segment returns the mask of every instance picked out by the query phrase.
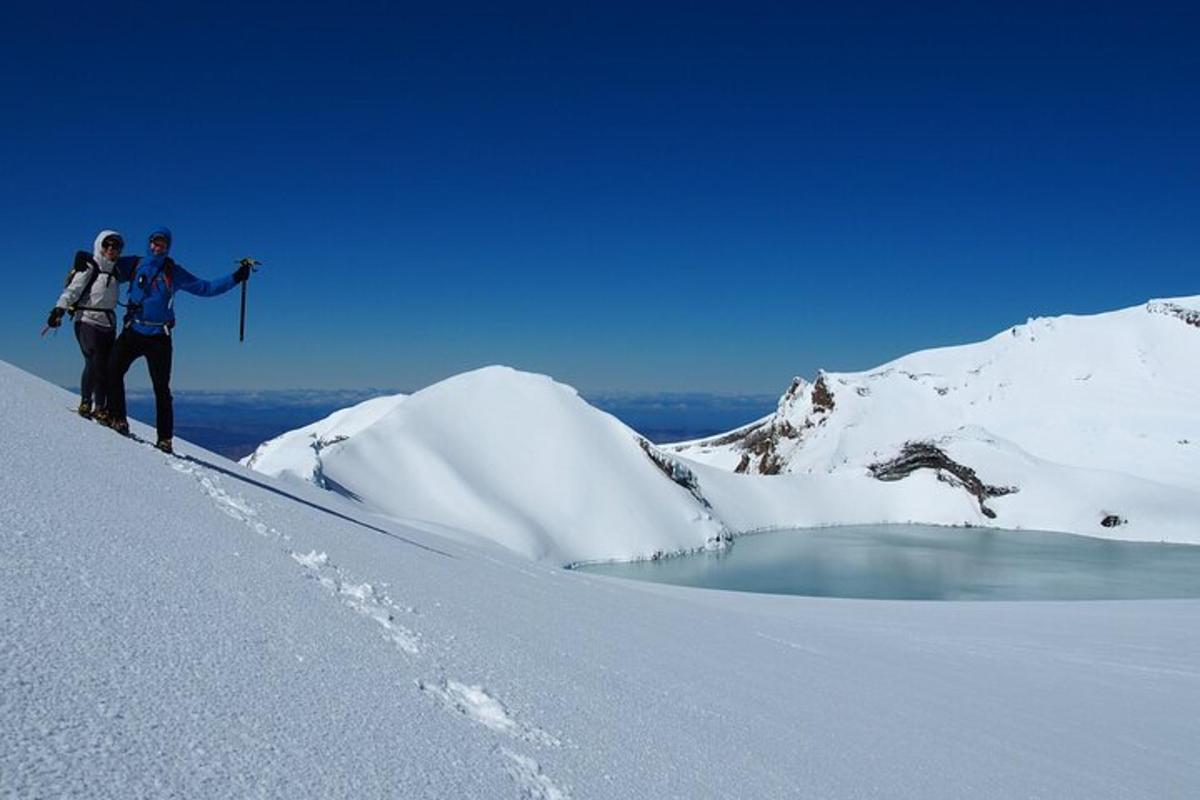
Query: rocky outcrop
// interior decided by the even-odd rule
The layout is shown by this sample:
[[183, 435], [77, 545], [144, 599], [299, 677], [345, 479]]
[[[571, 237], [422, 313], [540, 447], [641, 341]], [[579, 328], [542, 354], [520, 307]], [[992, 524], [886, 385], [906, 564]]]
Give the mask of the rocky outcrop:
[[799, 446], [808, 431], [824, 423], [836, 407], [836, 401], [825, 372], [821, 372], [814, 383], [810, 384], [798, 377], [794, 378], [778, 402], [776, 411], [768, 418], [740, 428], [718, 437], [673, 447], [673, 451], [683, 453], [696, 449], [729, 448], [741, 455], [734, 471], [743, 474], [775, 475], [787, 470], [789, 453]]
[[1147, 304], [1147, 312], [1161, 314], [1175, 317], [1187, 324], [1194, 327], [1200, 328], [1200, 310], [1192, 309], [1174, 303], [1162, 301], [1153, 301]]
[[[822, 372], [813, 386], [811, 401], [812, 409], [814, 413], [828, 413], [833, 411], [835, 407], [835, 401], [832, 393], [828, 388], [826, 376]], [[795, 388], [795, 380], [792, 387]]]
[[780, 399], [776, 413], [767, 422], [746, 430], [736, 446], [743, 451], [735, 472], [768, 475], [780, 474], [786, 468], [786, 457], [782, 451], [790, 443], [793, 447], [799, 444], [807, 431], [824, 423], [837, 404], [824, 373], [820, 373], [817, 379], [811, 386], [800, 378], [794, 378], [788, 389]]
[[996, 513], [985, 504], [987, 499], [1014, 493], [1019, 490], [1015, 487], [1004, 487], [985, 484], [971, 468], [954, 461], [942, 450], [931, 442], [906, 442], [899, 455], [892, 459], [867, 465], [871, 475], [880, 481], [894, 481], [903, 479], [919, 469], [931, 469], [935, 471], [938, 479], [953, 486], [965, 489], [976, 498], [982, 513], [989, 519], [996, 518]]
[[691, 469], [670, 457], [644, 439], [638, 438], [638, 444], [650, 460], [671, 480], [678, 485], [684, 488], [706, 509], [711, 509], [711, 504], [702, 494], [698, 480]]

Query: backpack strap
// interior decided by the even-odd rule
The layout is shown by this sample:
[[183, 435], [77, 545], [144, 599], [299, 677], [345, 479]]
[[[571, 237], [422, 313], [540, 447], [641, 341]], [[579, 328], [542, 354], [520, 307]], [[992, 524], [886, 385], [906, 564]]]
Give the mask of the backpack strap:
[[[168, 309], [173, 305], [174, 290], [173, 283], [173, 271], [174, 261], [167, 255], [154, 274], [147, 279], [144, 285], [143, 294], [151, 288], [161, 274], [164, 278], [168, 291]], [[134, 323], [152, 327], [161, 327], [164, 333], [168, 335], [174, 326], [174, 320], [165, 323], [149, 322], [138, 318], [142, 307], [142, 303], [127, 302], [123, 327], [128, 328]], [[134, 264], [133, 271], [134, 276], [140, 264], [140, 260]]]
[[159, 268], [149, 279], [146, 284], [147, 289], [151, 288], [160, 275], [163, 276], [167, 286], [173, 293], [173, 274], [172, 270], [174, 263], [170, 256], [165, 256]]
[[[99, 266], [93, 258], [80, 251], [70, 277], [68, 283], [73, 279], [75, 274], [86, 269], [89, 273], [88, 277], [81, 290], [75, 303], [71, 304], [67, 310], [69, 315], [73, 318], [76, 312], [82, 310], [102, 310], [79, 305], [80, 301], [84, 301], [88, 297], [97, 277], [101, 271]], [[80, 270], [79, 255], [84, 255], [84, 267]]]

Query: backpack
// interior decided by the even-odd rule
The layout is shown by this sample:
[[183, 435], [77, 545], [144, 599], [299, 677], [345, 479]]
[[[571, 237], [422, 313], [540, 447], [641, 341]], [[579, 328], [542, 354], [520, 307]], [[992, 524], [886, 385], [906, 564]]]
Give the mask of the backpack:
[[99, 266], [92, 256], [83, 251], [77, 251], [74, 261], [64, 280], [64, 288], [69, 286], [78, 274], [86, 271], [90, 273], [75, 302], [68, 306], [67, 311], [69, 316], [74, 317], [80, 302], [85, 302], [100, 271]]

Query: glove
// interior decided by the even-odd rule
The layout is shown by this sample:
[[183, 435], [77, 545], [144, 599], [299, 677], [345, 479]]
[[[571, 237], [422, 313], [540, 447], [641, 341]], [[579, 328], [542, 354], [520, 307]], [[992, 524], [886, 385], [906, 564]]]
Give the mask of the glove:
[[251, 264], [243, 262], [233, 274], [234, 282], [239, 283], [246, 281], [250, 275], [251, 269]]
[[59, 327], [66, 310], [63, 308], [56, 306], [50, 311], [47, 322], [47, 326], [51, 328], [55, 328]]

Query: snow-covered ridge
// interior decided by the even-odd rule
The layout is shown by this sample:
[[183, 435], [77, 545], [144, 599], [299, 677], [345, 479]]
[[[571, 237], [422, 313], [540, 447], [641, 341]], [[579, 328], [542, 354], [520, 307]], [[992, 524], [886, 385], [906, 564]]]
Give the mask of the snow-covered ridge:
[[1032, 319], [980, 343], [918, 352], [862, 373], [821, 373], [811, 385], [797, 377], [772, 416], [739, 433], [673, 447], [673, 451], [719, 466], [757, 474], [831, 472], [860, 469], [897, 454], [906, 441], [928, 441], [969, 428], [1009, 441], [1033, 455], [1068, 466], [1113, 471], [1193, 490], [1200, 486], [1200, 400], [1200, 372], [1193, 368], [1200, 348], [1200, 297], [1188, 297], [1097, 315]]
[[1200, 297], [1161, 300], [1107, 314], [1032, 319], [980, 343], [917, 352], [861, 373], [821, 372], [812, 383], [795, 378], [769, 417], [707, 440], [654, 447], [618, 420], [586, 404], [575, 391], [546, 377], [495, 366], [456, 376], [407, 397], [379, 398], [263, 445], [246, 463], [258, 470], [335, 489], [386, 515], [469, 531], [535, 559], [563, 562], [639, 558], [721, 544], [730, 534], [779, 527], [902, 522], [1046, 529], [1125, 539], [1200, 541], [1200, 372], [1193, 367], [1200, 362]]

